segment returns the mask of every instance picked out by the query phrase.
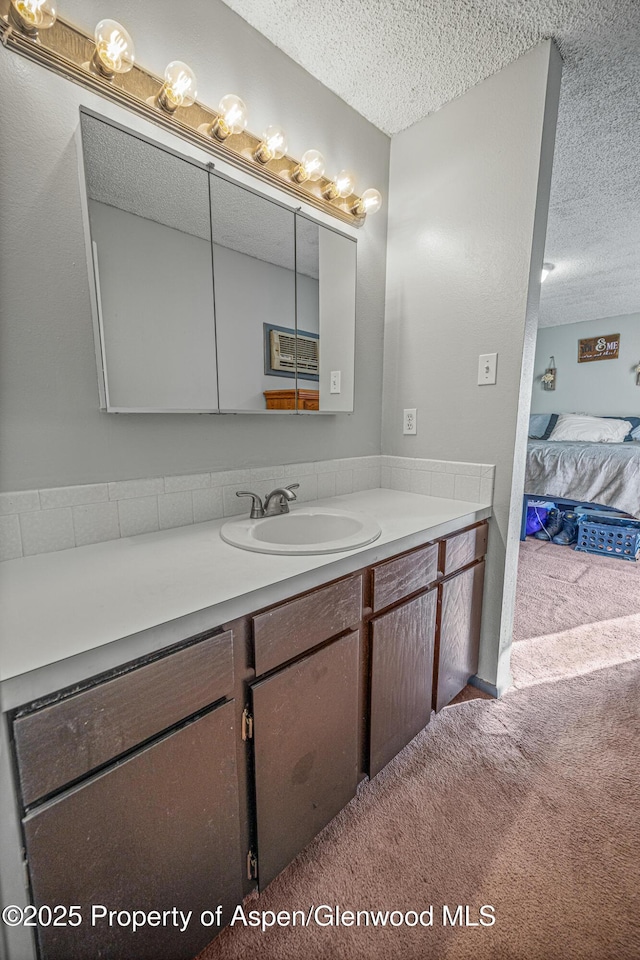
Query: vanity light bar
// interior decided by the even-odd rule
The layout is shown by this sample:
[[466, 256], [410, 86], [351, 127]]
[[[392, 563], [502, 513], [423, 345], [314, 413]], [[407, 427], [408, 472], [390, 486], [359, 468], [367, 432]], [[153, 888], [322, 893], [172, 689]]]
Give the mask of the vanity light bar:
[[252, 175], [302, 199], [309, 204], [341, 220], [358, 226], [381, 206], [381, 195], [371, 188], [359, 196], [353, 192], [353, 176], [344, 170], [332, 178], [324, 176], [324, 159], [315, 151], [307, 151], [301, 162], [287, 155], [285, 133], [277, 127], [269, 127], [260, 138], [246, 131], [245, 106], [239, 98], [230, 95], [222, 99], [217, 112], [195, 99], [195, 77], [186, 64], [171, 62], [162, 80], [135, 62], [133, 43], [123, 26], [114, 21], [100, 21], [94, 38], [69, 22], [59, 18], [49, 0], [0, 0], [0, 40], [5, 47], [128, 109]]

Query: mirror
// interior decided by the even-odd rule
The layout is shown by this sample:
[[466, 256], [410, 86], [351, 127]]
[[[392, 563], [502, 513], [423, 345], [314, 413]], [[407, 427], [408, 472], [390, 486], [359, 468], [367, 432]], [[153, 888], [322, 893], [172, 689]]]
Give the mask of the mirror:
[[353, 411], [355, 344], [356, 241], [193, 161], [82, 109], [81, 122], [90, 267], [95, 285], [94, 322], [102, 407], [109, 412], [177, 412], [332, 413]]
[[211, 240], [210, 233], [207, 171], [90, 115], [81, 114], [81, 127], [91, 247], [95, 279], [106, 410], [117, 412], [148, 411], [212, 411], [218, 408]]
[[[353, 412], [354, 405], [356, 262], [356, 241], [297, 213], [296, 218], [296, 238], [299, 408], [301, 412]], [[309, 361], [314, 352], [314, 343], [309, 337], [317, 337], [316, 359]], [[317, 394], [315, 401], [305, 395], [313, 391]]]
[[[295, 244], [295, 220], [293, 212], [220, 176], [212, 175], [210, 181], [216, 324], [218, 343], [220, 409], [224, 412], [246, 411], [263, 412], [270, 409], [295, 411], [296, 369], [295, 356], [296, 306]], [[271, 349], [274, 342], [282, 349], [274, 370], [270, 367]], [[282, 405], [267, 408], [267, 400], [282, 400]]]

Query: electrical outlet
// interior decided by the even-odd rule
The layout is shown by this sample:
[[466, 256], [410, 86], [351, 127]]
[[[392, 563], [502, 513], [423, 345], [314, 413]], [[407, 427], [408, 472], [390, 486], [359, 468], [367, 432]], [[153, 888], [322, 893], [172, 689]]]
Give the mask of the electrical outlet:
[[341, 371], [340, 370], [336, 371], [331, 371], [330, 376], [330, 394], [340, 394], [341, 390]]
[[416, 435], [417, 431], [417, 412], [416, 407], [412, 409], [404, 409], [403, 416], [403, 435]]
[[497, 378], [497, 353], [493, 353], [479, 356], [478, 371], [478, 385], [491, 385], [496, 384]]

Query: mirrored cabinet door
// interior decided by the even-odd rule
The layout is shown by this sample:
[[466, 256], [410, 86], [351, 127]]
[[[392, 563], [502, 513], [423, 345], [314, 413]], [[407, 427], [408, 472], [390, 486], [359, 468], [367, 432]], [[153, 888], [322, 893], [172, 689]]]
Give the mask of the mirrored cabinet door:
[[208, 412], [218, 410], [211, 236], [210, 231], [208, 172], [203, 168], [86, 113], [80, 115], [91, 244], [95, 279], [106, 408], [114, 412]]
[[220, 411], [255, 412], [296, 412], [296, 342], [295, 215], [292, 211], [213, 173], [210, 180], [216, 323], [219, 371]]
[[356, 282], [356, 241], [297, 213], [296, 222], [297, 355], [299, 407], [300, 413], [325, 412], [353, 412], [354, 404], [355, 320]]

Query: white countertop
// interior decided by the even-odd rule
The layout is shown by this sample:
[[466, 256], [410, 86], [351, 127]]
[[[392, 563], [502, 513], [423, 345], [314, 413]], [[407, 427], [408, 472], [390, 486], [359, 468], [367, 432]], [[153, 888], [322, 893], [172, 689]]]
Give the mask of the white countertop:
[[[166, 624], [176, 625], [159, 643], [149, 639], [148, 646], [128, 647], [120, 662], [219, 625], [313, 587], [490, 516], [490, 505], [378, 489], [312, 502], [370, 513], [382, 527], [381, 537], [372, 544], [344, 553], [304, 556], [280, 556], [252, 553], [224, 543], [218, 534], [224, 519], [133, 537], [0, 563], [0, 680], [6, 680]], [[94, 672], [106, 667], [104, 657]]]

